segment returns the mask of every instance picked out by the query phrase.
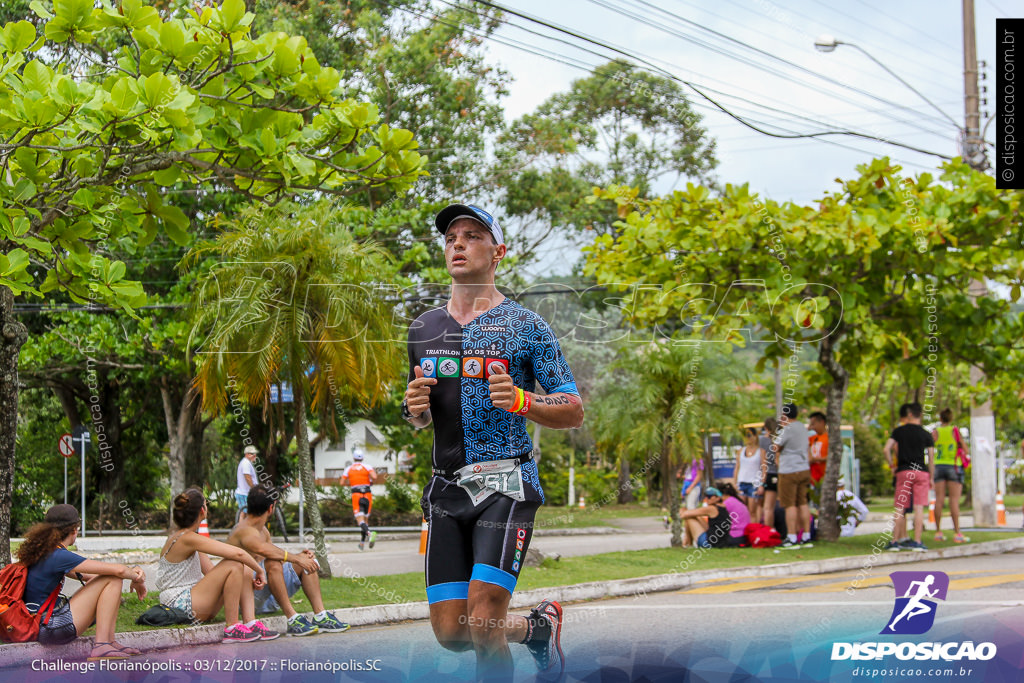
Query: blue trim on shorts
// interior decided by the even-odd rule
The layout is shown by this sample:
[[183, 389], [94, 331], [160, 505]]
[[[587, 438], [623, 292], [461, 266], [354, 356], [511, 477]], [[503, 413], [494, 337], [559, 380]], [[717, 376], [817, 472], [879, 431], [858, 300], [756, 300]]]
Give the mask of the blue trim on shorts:
[[473, 567], [471, 579], [500, 586], [504, 588], [510, 593], [514, 591], [517, 581], [517, 577], [505, 571], [493, 566], [484, 564], [476, 563]]
[[469, 581], [462, 581], [460, 582], [450, 582], [433, 585], [426, 588], [428, 603], [433, 604], [439, 602], [451, 600], [464, 600], [468, 599], [468, 593]]
[[710, 549], [713, 547], [708, 540], [707, 532], [703, 532], [697, 539], [697, 546], [700, 548]]
[[234, 493], [237, 506], [243, 511], [241, 512], [247, 512], [247, 494], [242, 494]]

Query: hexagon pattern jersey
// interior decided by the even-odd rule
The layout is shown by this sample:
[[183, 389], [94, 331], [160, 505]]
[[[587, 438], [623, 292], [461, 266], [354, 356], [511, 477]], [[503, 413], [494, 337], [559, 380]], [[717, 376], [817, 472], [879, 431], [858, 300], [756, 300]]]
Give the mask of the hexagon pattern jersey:
[[[538, 383], [548, 394], [563, 393], [579, 395], [574, 378], [552, 330], [539, 315], [508, 298], [463, 326], [451, 317], [444, 306], [430, 310], [418, 317], [409, 327], [408, 351], [410, 367], [409, 382], [415, 377], [414, 367], [419, 364], [425, 376], [437, 378], [438, 382], [431, 387], [430, 408], [434, 430], [432, 461], [434, 468], [452, 470], [474, 463], [527, 455], [533, 446], [526, 427], [526, 418], [495, 407], [490, 400], [488, 377], [500, 369], [507, 371], [516, 386], [533, 393]], [[535, 461], [528, 461], [521, 467], [527, 500], [544, 501]]]

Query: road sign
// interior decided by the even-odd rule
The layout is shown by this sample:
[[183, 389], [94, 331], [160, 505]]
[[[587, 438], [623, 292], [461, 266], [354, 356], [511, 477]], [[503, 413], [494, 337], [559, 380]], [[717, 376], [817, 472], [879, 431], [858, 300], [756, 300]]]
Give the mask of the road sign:
[[66, 433], [59, 438], [58, 447], [60, 454], [66, 458], [71, 458], [74, 454], [74, 447], [72, 441], [72, 435]]
[[281, 382], [281, 396], [278, 395], [278, 387], [275, 383], [270, 386], [270, 403], [274, 404], [279, 403], [293, 403], [294, 401], [292, 386], [286, 382]]

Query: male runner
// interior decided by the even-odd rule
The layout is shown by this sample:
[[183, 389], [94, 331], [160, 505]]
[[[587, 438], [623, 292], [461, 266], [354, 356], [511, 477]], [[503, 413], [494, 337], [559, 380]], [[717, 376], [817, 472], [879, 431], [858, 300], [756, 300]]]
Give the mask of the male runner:
[[[410, 325], [408, 346], [410, 370], [402, 415], [419, 429], [433, 423], [433, 474], [421, 502], [429, 527], [425, 574], [431, 622], [438, 643], [452, 651], [476, 650], [478, 678], [512, 678], [512, 662], [508, 642], [525, 643], [542, 671], [565, 671], [560, 642], [562, 607], [554, 601], [543, 601], [525, 617], [506, 613], [530, 542], [535, 512], [544, 500], [525, 419], [559, 430], [582, 425], [583, 409], [573, 375], [549, 326], [536, 314], [505, 298], [494, 286], [495, 268], [507, 252], [499, 225], [489, 213], [471, 205], [452, 204], [436, 215], [435, 226], [443, 234], [446, 265], [453, 282], [448, 304], [424, 313]], [[546, 396], [533, 393], [536, 382], [544, 388]]]
[[[348, 630], [349, 625], [339, 620], [324, 608], [318, 574], [319, 565], [310, 549], [293, 555], [272, 544], [267, 523], [274, 510], [276, 495], [261, 485], [250, 488], [247, 498], [248, 513], [232, 530], [226, 542], [247, 551], [263, 565], [267, 576], [267, 586], [254, 592], [256, 614], [274, 612], [279, 604], [287, 617], [287, 635], [301, 636], [324, 632], [342, 632]], [[289, 599], [301, 586], [315, 612], [312, 621], [296, 612]]]
[[353, 510], [357, 524], [361, 530], [361, 536], [358, 546], [360, 550], [364, 550], [364, 543], [369, 540], [369, 547], [374, 548], [377, 532], [369, 530], [368, 523], [373, 501], [372, 495], [371, 484], [376, 481], [377, 475], [376, 471], [363, 465], [364, 454], [360, 449], [353, 449], [353, 463], [342, 474], [340, 480], [342, 485], [349, 485], [351, 489]]

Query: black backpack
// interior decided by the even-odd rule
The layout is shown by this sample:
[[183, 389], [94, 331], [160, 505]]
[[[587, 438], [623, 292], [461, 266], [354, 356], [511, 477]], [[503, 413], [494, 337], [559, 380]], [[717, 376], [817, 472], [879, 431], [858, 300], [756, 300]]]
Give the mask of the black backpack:
[[182, 610], [177, 608], [168, 607], [162, 604], [157, 604], [148, 609], [136, 619], [136, 624], [140, 625], [157, 626], [165, 626], [181, 624], [190, 624], [193, 620], [189, 614]]

